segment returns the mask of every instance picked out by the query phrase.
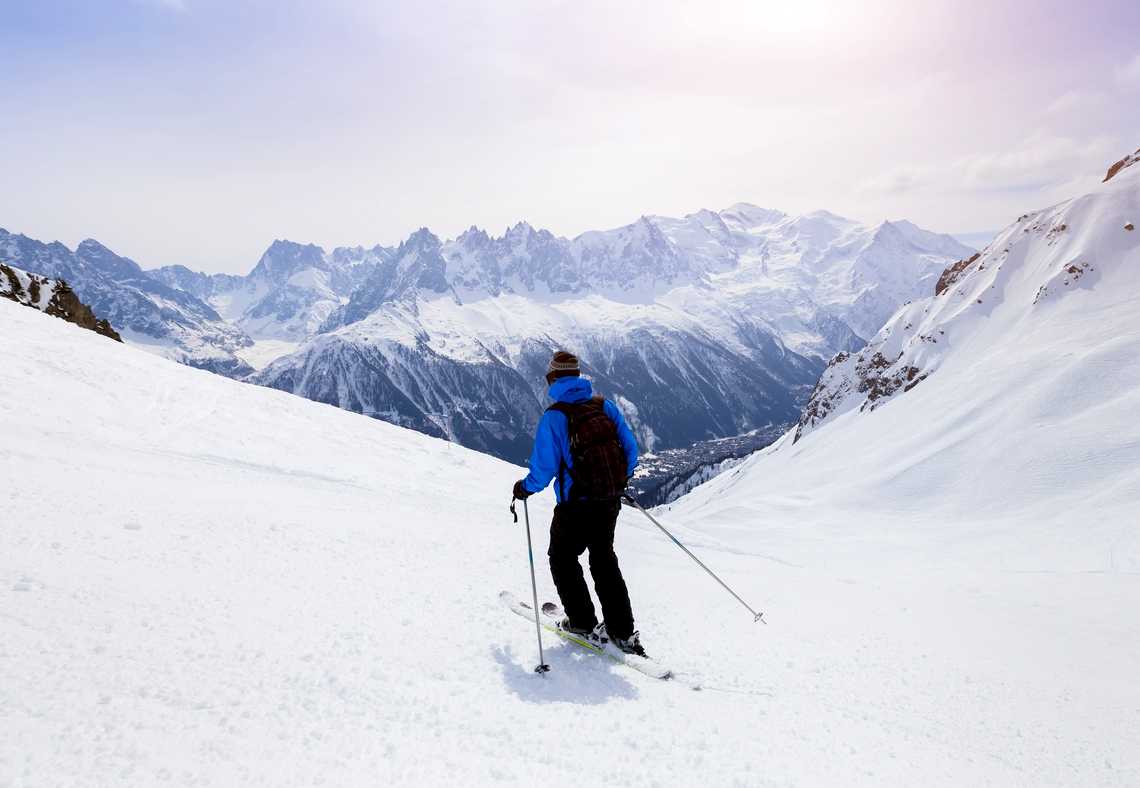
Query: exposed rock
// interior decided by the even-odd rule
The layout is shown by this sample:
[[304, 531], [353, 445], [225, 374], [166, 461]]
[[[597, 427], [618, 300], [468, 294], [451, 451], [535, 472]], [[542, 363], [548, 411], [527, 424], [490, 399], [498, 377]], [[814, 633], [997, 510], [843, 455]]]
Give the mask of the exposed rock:
[[1133, 231], [1134, 227], [1133, 223], [1129, 222], [1124, 225], [1124, 229], [1127, 231]]
[[115, 331], [107, 320], [97, 318], [89, 306], [83, 303], [65, 281], [46, 278], [0, 263], [0, 296], [33, 308], [39, 309], [49, 315], [58, 317], [109, 338], [122, 342], [120, 335]]
[[1080, 262], [1063, 266], [1061, 270], [1055, 274], [1044, 284], [1039, 288], [1033, 303], [1036, 304], [1047, 298], [1058, 291], [1058, 287], [1068, 287], [1076, 284], [1087, 274], [1094, 272], [1095, 268], [1086, 262]]
[[935, 288], [935, 295], [941, 295], [947, 291], [951, 286], [961, 278], [969, 267], [979, 259], [980, 254], [977, 253], [967, 259], [960, 260], [950, 266], [943, 272], [938, 281]]
[[1126, 156], [1109, 167], [1105, 177], [1102, 182], [1107, 182], [1110, 180], [1122, 170], [1140, 161], [1140, 147], [1135, 152]]

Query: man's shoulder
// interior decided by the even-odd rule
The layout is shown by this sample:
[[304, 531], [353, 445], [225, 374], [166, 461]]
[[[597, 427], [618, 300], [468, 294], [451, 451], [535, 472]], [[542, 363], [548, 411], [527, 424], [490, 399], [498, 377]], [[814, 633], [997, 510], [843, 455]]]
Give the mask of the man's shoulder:
[[568, 414], [583, 408], [592, 408], [603, 407], [607, 409], [613, 406], [611, 402], [600, 396], [593, 396], [593, 397], [573, 402], [557, 401], [553, 403], [546, 408], [546, 412], [556, 412], [564, 414]]

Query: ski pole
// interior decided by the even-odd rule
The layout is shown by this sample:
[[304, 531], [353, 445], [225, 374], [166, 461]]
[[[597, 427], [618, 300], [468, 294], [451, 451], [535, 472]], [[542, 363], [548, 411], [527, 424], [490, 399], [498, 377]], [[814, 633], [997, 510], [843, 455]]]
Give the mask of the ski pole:
[[766, 624], [763, 618], [763, 613], [758, 613], [754, 610], [722, 580], [698, 558], [683, 544], [651, 515], [629, 494], [622, 494], [622, 500], [632, 505], [640, 511], [658, 528], [663, 532], [679, 547], [738, 601], [754, 616], [754, 622], [759, 621]]
[[[533, 608], [540, 661], [535, 669], [535, 673], [544, 674], [550, 670], [550, 666], [545, 663], [541, 637], [541, 628], [538, 620], [539, 610], [537, 600], [537, 594], [531, 537], [527, 501], [523, 499], [524, 516], [527, 538], [528, 555], [532, 585]], [[515, 509], [515, 499], [512, 498], [510, 509], [516, 523], [518, 518]]]

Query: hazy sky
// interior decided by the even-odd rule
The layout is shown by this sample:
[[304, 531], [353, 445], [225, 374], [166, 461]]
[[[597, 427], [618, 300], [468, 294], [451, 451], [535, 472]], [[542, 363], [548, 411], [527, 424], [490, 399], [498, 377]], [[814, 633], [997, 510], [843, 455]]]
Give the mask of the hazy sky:
[[950, 233], [1000, 228], [1024, 211], [1053, 203], [1097, 182], [1108, 164], [1140, 145], [1140, 2], [953, 0], [619, 2], [615, 0], [484, 2], [224, 0], [0, 0], [0, 228], [71, 245], [92, 236], [149, 267], [178, 262], [201, 270], [246, 272], [274, 237], [336, 245], [396, 243], [424, 224], [447, 238], [475, 223], [496, 234], [521, 218], [563, 235], [624, 224], [643, 214], [675, 215], [747, 201], [796, 213], [821, 208], [867, 221], [904, 217]]

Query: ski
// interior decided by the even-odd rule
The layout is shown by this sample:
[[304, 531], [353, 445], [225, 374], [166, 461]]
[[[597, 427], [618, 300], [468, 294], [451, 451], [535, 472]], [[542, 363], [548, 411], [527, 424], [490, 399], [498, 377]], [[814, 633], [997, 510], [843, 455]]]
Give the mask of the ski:
[[[674, 678], [673, 672], [650, 658], [624, 652], [608, 640], [603, 640], [600, 644], [595, 637], [589, 637], [589, 643], [595, 648], [603, 652], [612, 659], [627, 665], [653, 678], [666, 679]], [[542, 603], [541, 610], [542, 614], [561, 632], [560, 622], [565, 616], [564, 610], [557, 604], [550, 602]]]
[[561, 617], [561, 608], [551, 602], [543, 605], [543, 615], [536, 616], [532, 606], [519, 600], [510, 591], [502, 591], [499, 596], [501, 601], [516, 614], [532, 622], [536, 620], [545, 629], [570, 642], [599, 656], [604, 656], [617, 663], [626, 665], [649, 677], [661, 680], [675, 679], [674, 673], [653, 660], [625, 653], [609, 642], [599, 643], [592, 638], [565, 631], [558, 626], [557, 619]]

